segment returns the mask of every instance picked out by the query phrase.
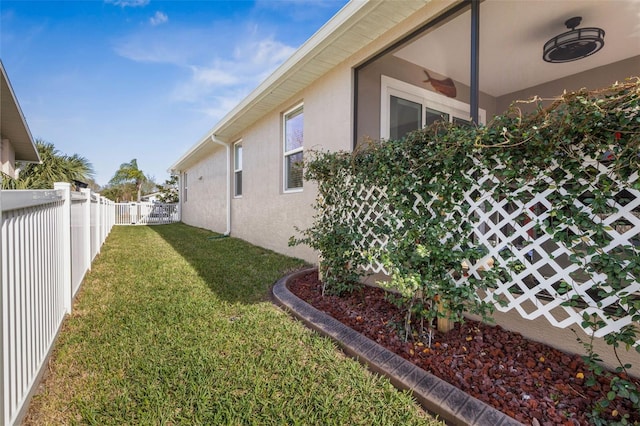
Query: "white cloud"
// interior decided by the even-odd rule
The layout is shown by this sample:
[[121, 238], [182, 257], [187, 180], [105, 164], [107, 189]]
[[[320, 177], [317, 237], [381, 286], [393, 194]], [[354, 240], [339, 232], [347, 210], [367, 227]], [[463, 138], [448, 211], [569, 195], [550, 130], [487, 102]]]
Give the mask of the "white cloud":
[[170, 63], [179, 64], [184, 62], [185, 58], [185, 54], [179, 51], [173, 50], [161, 44], [151, 43], [145, 48], [137, 43], [133, 40], [118, 45], [115, 49], [116, 53], [123, 57], [137, 62], [160, 63]]
[[236, 75], [225, 71], [221, 69], [212, 68], [208, 68], [192, 67], [193, 75], [193, 80], [206, 85], [232, 85], [237, 83], [238, 79]]
[[239, 104], [242, 99], [248, 94], [238, 90], [237, 92], [227, 93], [223, 96], [209, 98], [207, 102], [197, 107], [197, 111], [208, 117], [215, 122], [219, 121], [223, 117]]
[[198, 103], [204, 98], [208, 98], [215, 93], [219, 93], [225, 89], [234, 87], [241, 83], [237, 73], [229, 72], [230, 67], [226, 64], [217, 63], [209, 67], [193, 66], [189, 66], [191, 74], [189, 78], [176, 86], [173, 91], [172, 98], [177, 101], [192, 103]]
[[151, 25], [155, 26], [168, 22], [168, 16], [164, 13], [160, 11], [156, 11], [156, 12], [153, 17], [152, 16], [149, 20], [151, 24]]
[[[227, 111], [269, 75], [285, 60], [293, 53], [295, 49], [270, 38], [259, 40], [248, 39], [236, 46], [233, 52], [228, 58], [215, 58], [210, 64], [203, 66], [190, 66], [191, 75], [189, 79], [176, 87], [173, 92], [173, 99], [183, 102], [198, 103], [204, 102], [208, 104], [213, 100], [218, 103], [221, 96], [233, 100], [224, 106]], [[219, 110], [222, 105], [217, 105], [214, 109]], [[210, 112], [210, 106], [205, 108]]]
[[209, 32], [196, 29], [170, 30], [165, 26], [157, 26], [150, 29], [134, 33], [114, 41], [114, 49], [117, 54], [128, 59], [138, 62], [175, 64], [175, 65], [186, 66], [207, 54], [210, 49], [206, 44], [201, 42], [211, 36]]
[[127, 7], [141, 7], [145, 6], [149, 4], [150, 0], [104, 0], [106, 4], [111, 4], [122, 7], [122, 8]]
[[252, 41], [237, 47], [234, 56], [236, 60], [241, 61], [248, 58], [250, 62], [257, 67], [273, 67], [280, 64], [293, 54], [295, 48], [286, 45], [270, 38]]
[[[190, 109], [205, 114], [213, 119], [221, 118], [268, 76], [295, 51], [295, 48], [276, 39], [269, 30], [249, 22], [218, 22], [206, 27], [181, 27], [174, 22], [173, 26], [156, 26], [144, 29], [117, 40], [114, 47], [117, 54], [134, 61], [139, 62], [175, 65], [174, 70], [183, 76], [169, 90], [170, 101], [187, 104]], [[230, 39], [230, 33], [237, 35]]]

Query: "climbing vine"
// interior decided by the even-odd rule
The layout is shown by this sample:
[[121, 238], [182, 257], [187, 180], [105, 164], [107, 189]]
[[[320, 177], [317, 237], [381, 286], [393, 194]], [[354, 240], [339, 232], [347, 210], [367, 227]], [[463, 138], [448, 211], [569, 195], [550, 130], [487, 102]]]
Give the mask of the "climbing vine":
[[[526, 232], [549, 235], [554, 243], [565, 246], [570, 252], [567, 262], [580, 268], [581, 282], [589, 281], [589, 297], [583, 297], [584, 287], [566, 279], [553, 287], [556, 295], [563, 298], [565, 306], [583, 310], [582, 328], [595, 335], [606, 327], [606, 319], [626, 319], [626, 324], [617, 331], [606, 333], [606, 340], [617, 354], [623, 348], [640, 352], [638, 325], [640, 318], [640, 233], [626, 232], [626, 242], [611, 247], [611, 226], [635, 227], [622, 219], [612, 223], [603, 221], [640, 197], [640, 79], [635, 79], [598, 91], [580, 91], [564, 94], [544, 108], [537, 98], [529, 101], [539, 105], [533, 114], [522, 114], [515, 102], [504, 115], [498, 116], [486, 127], [464, 127], [440, 123], [405, 136], [402, 140], [363, 141], [354, 152], [313, 152], [306, 156], [305, 178], [319, 183], [314, 224], [291, 239], [290, 244], [305, 244], [321, 252], [320, 268], [326, 292], [337, 294], [348, 291], [378, 263], [391, 278], [382, 284], [394, 290], [407, 312], [407, 330], [412, 321], [426, 326], [406, 333], [406, 337], [427, 333], [436, 317], [445, 315], [453, 321], [463, 321], [463, 313], [475, 313], [489, 319], [496, 304], [505, 303], [505, 295], [493, 291], [498, 283], [510, 282], [525, 266], [505, 248], [499, 256], [487, 257], [487, 244], [478, 240], [478, 215], [471, 212], [469, 205], [487, 194], [503, 203], [544, 194], [548, 203], [544, 220], [537, 220]], [[638, 381], [627, 374], [629, 366], [622, 363], [602, 401], [595, 405], [592, 415], [596, 424], [609, 412], [608, 421], [628, 422], [629, 417], [613, 408], [615, 398], [629, 399], [635, 409], [640, 409]], [[599, 365], [600, 358], [589, 341], [582, 341], [594, 377], [608, 374]], [[517, 220], [524, 224], [531, 220], [531, 212], [523, 208]], [[617, 301], [604, 307], [603, 302], [613, 298]], [[632, 212], [639, 218], [640, 206]]]

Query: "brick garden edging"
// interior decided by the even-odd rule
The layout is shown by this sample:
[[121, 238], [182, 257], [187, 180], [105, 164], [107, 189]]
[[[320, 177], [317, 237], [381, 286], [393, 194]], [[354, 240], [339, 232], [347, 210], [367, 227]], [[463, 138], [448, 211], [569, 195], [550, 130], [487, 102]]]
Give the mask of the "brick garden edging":
[[439, 418], [453, 425], [502, 426], [515, 426], [521, 423], [437, 377], [425, 371], [321, 311], [308, 304], [290, 292], [287, 286], [290, 281], [311, 271], [312, 268], [292, 273], [282, 278], [274, 285], [272, 292], [277, 302], [310, 328], [336, 341], [345, 353], [367, 366], [371, 370], [389, 378], [393, 385], [400, 389], [411, 391], [416, 399], [426, 410], [439, 416]]

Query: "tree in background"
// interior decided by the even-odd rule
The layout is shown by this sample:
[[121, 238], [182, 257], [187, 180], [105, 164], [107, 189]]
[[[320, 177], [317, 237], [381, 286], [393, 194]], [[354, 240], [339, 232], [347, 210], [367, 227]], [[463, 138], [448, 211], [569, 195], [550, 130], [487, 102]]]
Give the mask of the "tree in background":
[[113, 189], [114, 194], [120, 195], [115, 198], [115, 201], [133, 201], [133, 194], [136, 193], [136, 201], [140, 202], [141, 200], [143, 185], [151, 181], [138, 166], [136, 159], [132, 159], [130, 162], [121, 164], [119, 168], [109, 182], [108, 188], [103, 193], [111, 194], [110, 189]]
[[158, 191], [158, 186], [155, 182], [155, 178], [151, 176], [147, 175], [146, 174], [146, 179], [143, 183], [141, 189], [141, 194], [144, 195], [150, 194], [155, 192]]
[[96, 193], [100, 193], [102, 189], [102, 186], [96, 182], [94, 178], [90, 177], [92, 178], [89, 178], [84, 181], [87, 185], [87, 187]]
[[101, 196], [102, 196], [116, 202], [125, 201], [129, 201], [129, 194], [133, 194], [133, 191], [125, 191], [124, 185], [111, 186], [113, 185], [108, 185], [100, 191]]
[[161, 202], [166, 203], [176, 203], [179, 201], [178, 182], [178, 176], [173, 174], [170, 178], [165, 181], [163, 185], [158, 185], [158, 188], [161, 193], [159, 198]]
[[76, 183], [73, 181], [86, 182], [92, 180], [93, 174], [93, 168], [91, 164], [87, 159], [76, 154], [68, 155], [62, 153], [56, 149], [53, 144], [39, 139], [36, 142], [36, 147], [39, 153], [41, 159], [41, 163], [30, 163], [18, 162], [17, 164], [19, 171], [17, 178], [13, 179], [7, 176], [3, 176], [2, 183], [2, 189], [52, 189], [55, 182], [63, 182]]

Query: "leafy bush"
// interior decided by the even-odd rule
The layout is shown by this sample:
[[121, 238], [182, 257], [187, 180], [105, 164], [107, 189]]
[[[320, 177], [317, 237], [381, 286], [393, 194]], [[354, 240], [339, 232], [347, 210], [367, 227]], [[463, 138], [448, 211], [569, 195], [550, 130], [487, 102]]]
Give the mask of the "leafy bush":
[[[587, 312], [598, 312], [593, 316], [585, 314], [582, 326], [594, 334], [605, 326], [599, 318], [628, 318], [631, 322], [619, 332], [607, 334], [606, 341], [616, 350], [622, 346], [640, 351], [636, 326], [640, 318], [640, 301], [629, 288], [637, 284], [640, 271], [640, 244], [629, 243], [610, 250], [607, 229], [601, 218], [615, 213], [623, 191], [640, 191], [640, 78], [597, 91], [566, 93], [546, 108], [541, 106], [532, 114], [522, 115], [515, 102], [504, 115], [498, 116], [486, 127], [460, 127], [440, 123], [397, 140], [362, 142], [355, 152], [314, 152], [308, 158], [304, 177], [319, 183], [314, 226], [301, 231], [301, 237], [291, 239], [290, 244], [306, 244], [322, 253], [320, 266], [327, 291], [334, 293], [348, 291], [365, 275], [372, 259], [382, 264], [392, 279], [387, 285], [398, 292], [407, 310], [407, 323], [414, 316], [430, 325], [433, 319], [444, 312], [454, 321], [463, 321], [463, 312], [473, 312], [489, 318], [495, 304], [479, 297], [499, 281], [508, 281], [524, 267], [521, 262], [508, 259], [492, 259], [493, 264], [478, 268], [477, 263], [486, 262], [486, 247], [478, 243], [471, 232], [477, 221], [465, 200], [473, 186], [489, 172], [494, 178], [479, 189], [497, 199], [512, 200], [525, 194], [546, 192], [551, 205], [548, 219], [535, 224], [535, 232], [548, 234], [571, 251], [570, 262], [579, 266], [592, 282], [595, 306], [587, 306]], [[629, 366], [620, 365], [622, 377], [612, 381], [612, 389], [594, 409], [594, 423], [610, 408], [609, 401], [618, 397], [629, 399], [638, 410], [638, 382], [624, 374]], [[572, 283], [562, 282], [556, 295], [566, 294], [565, 306], [579, 306], [584, 300]], [[590, 363], [594, 375], [606, 374], [598, 366], [599, 358], [587, 341], [585, 359]], [[615, 309], [603, 309], [600, 300], [616, 297]], [[384, 241], [372, 241], [372, 235], [385, 236]], [[588, 212], [581, 208], [579, 202], [589, 205]], [[585, 158], [591, 158], [593, 164], [585, 165]], [[560, 184], [564, 191], [553, 191]], [[444, 310], [436, 311], [436, 303]], [[617, 418], [624, 424], [624, 415]]]

